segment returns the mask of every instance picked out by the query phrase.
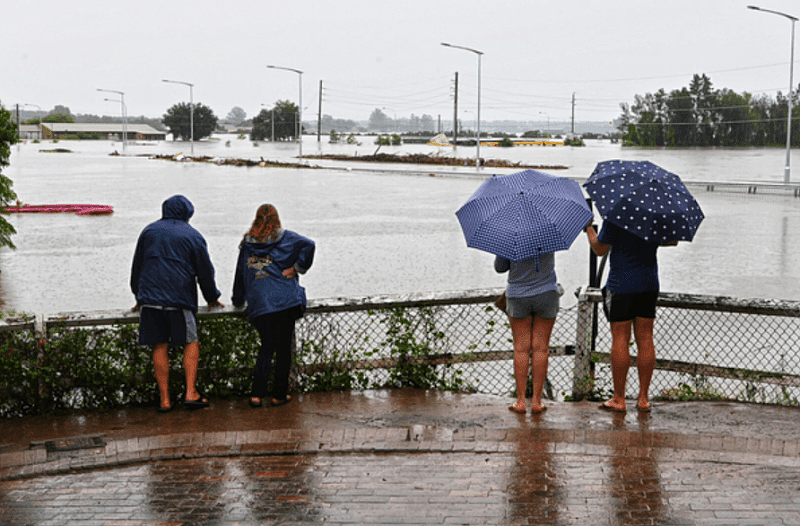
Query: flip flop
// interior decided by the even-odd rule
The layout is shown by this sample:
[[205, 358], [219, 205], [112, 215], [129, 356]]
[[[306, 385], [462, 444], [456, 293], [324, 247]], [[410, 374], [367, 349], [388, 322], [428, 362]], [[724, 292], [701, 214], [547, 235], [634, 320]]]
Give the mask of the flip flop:
[[607, 401], [599, 405], [599, 409], [612, 412], [618, 412], [623, 413], [627, 411], [626, 408], [621, 408], [610, 405], [610, 400]]
[[639, 412], [650, 412], [651, 410], [651, 405], [652, 404], [648, 403], [645, 405], [641, 404], [637, 402], [637, 403], [636, 407]]
[[263, 400], [259, 399], [256, 403], [255, 398], [256, 397], [250, 397], [252, 398], [248, 399], [248, 403], [251, 408], [258, 408], [263, 407]]
[[172, 406], [162, 407], [161, 406], [158, 408], [158, 412], [161, 413], [165, 413], [170, 412], [173, 408]]
[[280, 406], [289, 403], [292, 399], [293, 398], [289, 395], [288, 394], [286, 398], [282, 400], [272, 399], [271, 404], [274, 407]]
[[187, 409], [198, 409], [208, 407], [210, 406], [210, 402], [205, 399], [201, 396], [194, 400], [188, 400], [184, 401], [184, 407]]
[[518, 407], [517, 402], [513, 403], [507, 408], [511, 411], [520, 414], [526, 414], [526, 410], [523, 406], [523, 408]]
[[543, 404], [538, 407], [539, 408], [533, 407], [532, 406], [531, 413], [534, 414], [540, 414], [546, 411], [548, 407]]

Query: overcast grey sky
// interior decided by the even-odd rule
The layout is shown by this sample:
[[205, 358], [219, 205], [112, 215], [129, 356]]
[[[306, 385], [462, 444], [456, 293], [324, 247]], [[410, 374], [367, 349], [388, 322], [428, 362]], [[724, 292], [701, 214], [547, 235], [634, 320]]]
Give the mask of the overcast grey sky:
[[265, 68], [268, 63], [302, 70], [304, 121], [317, 117], [320, 84], [323, 80], [322, 113], [338, 118], [367, 119], [374, 108], [382, 108], [390, 116], [428, 115], [451, 119], [453, 74], [459, 72], [461, 119], [475, 118], [478, 55], [439, 45], [448, 42], [482, 51], [481, 120], [569, 120], [572, 94], [576, 97], [575, 120], [606, 121], [618, 117], [620, 102], [632, 102], [634, 95], [688, 86], [693, 73], [708, 73], [715, 87], [775, 97], [778, 91], [788, 93], [791, 21], [777, 15], [749, 10], [748, 3], [800, 17], [799, 0], [645, 0], [487, 1], [416, 0], [393, 2], [374, 0], [246, 1], [236, 0], [105, 0], [7, 1], [0, 10], [0, 102], [7, 107], [23, 102], [49, 109], [60, 103], [75, 113], [118, 115], [120, 105], [102, 100], [114, 94], [98, 93], [97, 88], [124, 91], [129, 116], [161, 117], [169, 106], [189, 99], [189, 87], [162, 83], [162, 78], [194, 83], [194, 101], [210, 106], [221, 119], [236, 105], [252, 116], [278, 100], [298, 101], [298, 74]]

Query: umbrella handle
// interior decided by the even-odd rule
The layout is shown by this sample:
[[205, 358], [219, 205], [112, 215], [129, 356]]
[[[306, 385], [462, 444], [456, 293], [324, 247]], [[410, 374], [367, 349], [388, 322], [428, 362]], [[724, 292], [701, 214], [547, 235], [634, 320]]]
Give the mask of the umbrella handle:
[[597, 274], [598, 283], [599, 285], [602, 281], [602, 277], [605, 265], [608, 258], [608, 256], [609, 252], [607, 252], [602, 256], [598, 269]]

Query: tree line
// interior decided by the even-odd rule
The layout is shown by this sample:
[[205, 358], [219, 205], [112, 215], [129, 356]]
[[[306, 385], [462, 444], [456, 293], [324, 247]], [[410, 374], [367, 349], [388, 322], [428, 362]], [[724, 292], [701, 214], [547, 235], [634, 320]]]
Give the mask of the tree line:
[[[622, 113], [618, 121], [624, 144], [651, 147], [657, 146], [678, 147], [699, 146], [703, 147], [718, 146], [728, 147], [739, 146], [780, 146], [786, 144], [788, 108], [789, 99], [779, 91], [775, 99], [766, 95], [756, 96], [746, 92], [740, 94], [726, 88], [715, 90], [709, 76], [694, 74], [689, 86], [667, 92], [663, 88], [656, 92], [634, 96], [634, 104], [621, 103]], [[800, 128], [794, 118], [797, 113], [797, 97], [793, 95], [792, 108], [792, 146], [800, 146]]]

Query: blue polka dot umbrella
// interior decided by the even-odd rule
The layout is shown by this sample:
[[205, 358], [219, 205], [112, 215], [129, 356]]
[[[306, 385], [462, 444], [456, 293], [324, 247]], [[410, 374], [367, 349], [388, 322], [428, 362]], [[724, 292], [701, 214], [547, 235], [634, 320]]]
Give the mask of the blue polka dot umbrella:
[[593, 217], [579, 183], [565, 178], [552, 176], [532, 169], [517, 173], [501, 176], [496, 175], [485, 181], [456, 213], [469, 247], [480, 249], [513, 261], [519, 261], [534, 258], [538, 255], [568, 249], [577, 236]]
[[647, 241], [658, 243], [692, 240], [704, 216], [700, 207], [678, 176], [648, 161], [630, 161], [612, 160], [599, 163], [584, 185], [603, 218]]

